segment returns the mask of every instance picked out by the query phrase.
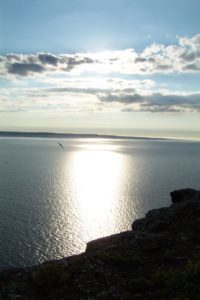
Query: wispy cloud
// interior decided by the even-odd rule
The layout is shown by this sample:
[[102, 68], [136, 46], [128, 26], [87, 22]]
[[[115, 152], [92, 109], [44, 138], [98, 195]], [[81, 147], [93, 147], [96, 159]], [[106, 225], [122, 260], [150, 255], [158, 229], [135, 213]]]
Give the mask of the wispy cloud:
[[101, 101], [112, 102], [119, 102], [126, 105], [126, 106], [122, 108], [122, 112], [123, 111], [129, 112], [134, 111], [161, 112], [200, 112], [200, 93], [180, 95], [176, 94], [170, 94], [154, 93], [147, 95], [134, 93], [132, 94], [115, 94], [104, 94], [99, 97]]
[[92, 79], [70, 80], [59, 86], [55, 86], [50, 88], [22, 88], [19, 90], [15, 88], [8, 90], [5, 89], [1, 99], [1, 107], [6, 111], [13, 111], [13, 108], [25, 111], [38, 111], [48, 109], [45, 111], [63, 111], [67, 112], [82, 111], [111, 111], [109, 110], [125, 112], [141, 111], [152, 112], [200, 112], [200, 92], [193, 93], [165, 90], [157, 87], [155, 82], [151, 80], [128, 80], [116, 78], [114, 79], [108, 78], [99, 80]]

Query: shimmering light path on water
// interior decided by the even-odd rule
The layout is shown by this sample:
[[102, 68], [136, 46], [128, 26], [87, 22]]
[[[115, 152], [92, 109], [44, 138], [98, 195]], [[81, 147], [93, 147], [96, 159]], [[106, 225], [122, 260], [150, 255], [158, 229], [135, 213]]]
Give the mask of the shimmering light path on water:
[[[1, 138], [0, 144], [0, 267], [31, 265], [47, 260], [59, 258], [84, 251], [87, 242], [93, 239], [129, 229], [134, 219], [143, 216], [148, 209], [170, 204], [169, 192], [174, 189], [187, 187], [200, 188], [200, 165], [198, 164], [200, 156], [200, 143], [167, 141], [127, 140], [81, 139], [64, 139], [58, 141], [54, 139], [8, 138]], [[62, 143], [63, 149], [56, 142]]]

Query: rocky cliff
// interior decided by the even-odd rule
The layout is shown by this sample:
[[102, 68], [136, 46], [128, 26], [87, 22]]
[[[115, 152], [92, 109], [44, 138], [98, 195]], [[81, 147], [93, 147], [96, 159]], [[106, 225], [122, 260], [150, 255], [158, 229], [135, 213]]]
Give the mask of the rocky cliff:
[[191, 300], [200, 299], [200, 191], [189, 189], [175, 191], [171, 193], [172, 205], [166, 208], [155, 209], [148, 212], [144, 218], [134, 222], [131, 231], [124, 232], [90, 242], [87, 246], [86, 253], [57, 261], [45, 263], [39, 266], [23, 269], [8, 270], [0, 273], [1, 299], [119, 299], [123, 300], [130, 299], [150, 299], [154, 300], [158, 299]]

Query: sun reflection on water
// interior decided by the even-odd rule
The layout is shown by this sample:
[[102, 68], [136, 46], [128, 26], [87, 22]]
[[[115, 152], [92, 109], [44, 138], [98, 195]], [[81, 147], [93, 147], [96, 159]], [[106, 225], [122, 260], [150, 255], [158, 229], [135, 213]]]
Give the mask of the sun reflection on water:
[[113, 144], [109, 151], [109, 145], [102, 146], [104, 145], [93, 144], [95, 145], [90, 144], [82, 150], [76, 151], [73, 155], [71, 162], [72, 163], [71, 168], [72, 174], [73, 200], [76, 204], [76, 212], [80, 221], [80, 233], [85, 241], [93, 239], [112, 232], [116, 222], [117, 222], [115, 213], [117, 205], [119, 204], [119, 196], [120, 182], [122, 167], [122, 155], [114, 151]]

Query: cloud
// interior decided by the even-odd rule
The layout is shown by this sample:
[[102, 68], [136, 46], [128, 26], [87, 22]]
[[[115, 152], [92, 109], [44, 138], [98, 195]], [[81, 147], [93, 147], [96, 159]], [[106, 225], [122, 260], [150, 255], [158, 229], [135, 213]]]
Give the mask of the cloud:
[[100, 93], [97, 95], [100, 100], [100, 101], [107, 102], [118, 102], [126, 104], [135, 103], [142, 103], [144, 100], [144, 98], [140, 95], [136, 93], [130, 94], [116, 93], [116, 92], [114, 93], [107, 93], [109, 94], [104, 93]]
[[141, 53], [137, 59], [138, 62], [141, 62], [145, 68], [146, 72], [154, 73], [165, 72], [163, 73], [176, 72], [200, 72], [200, 33], [192, 38], [180, 37], [178, 41], [178, 45], [168, 45], [168, 46], [157, 44], [153, 44], [148, 47]]
[[40, 73], [45, 72], [50, 72], [54, 73], [63, 72], [69, 72], [77, 66], [94, 63], [94, 61], [91, 57], [87, 57], [87, 55], [83, 54], [68, 54], [54, 55], [50, 53], [46, 53], [28, 54], [14, 54], [10, 53], [0, 57], [0, 68], [4, 76], [12, 74], [18, 76], [29, 76]]
[[100, 101], [111, 103], [112, 102], [118, 102], [125, 105], [125, 107], [122, 107], [121, 111], [127, 111], [125, 112], [136, 111], [162, 112], [200, 112], [200, 93], [180, 95], [176, 94], [166, 94], [158, 93], [146, 94], [131, 93], [133, 94], [119, 93], [105, 93], [97, 95]]
[[155, 85], [155, 81], [147, 79], [143, 80], [127, 80], [119, 78], [80, 78], [72, 79], [74, 78], [69, 78], [62, 80], [59, 77], [56, 83], [54, 79], [51, 81], [45, 80], [45, 84], [54, 84], [51, 88], [37, 89], [21, 89], [21, 93], [27, 92], [27, 95], [31, 94], [31, 95], [36, 97], [39, 95], [43, 94], [44, 96], [49, 94], [60, 95], [58, 94], [77, 93], [75, 94], [82, 93], [95, 95], [99, 93], [108, 93], [114, 92], [118, 93], [121, 92], [132, 93], [136, 91], [148, 90], [152, 89]]
[[195, 72], [196, 71], [200, 71], [200, 64], [199, 64], [191, 63], [193, 64], [189, 64], [185, 65], [183, 69], [185, 70], [183, 71], [191, 71]]
[[23, 110], [45, 110], [45, 106], [48, 111], [58, 110], [73, 111], [97, 111], [101, 110], [129, 112], [135, 112], [139, 111], [146, 112], [200, 112], [200, 92], [193, 93], [189, 93], [177, 91], [172, 92], [166, 89], [159, 89], [152, 80], [129, 80], [117, 78], [95, 79], [96, 78], [80, 79], [69, 79], [63, 82], [60, 85], [49, 88], [22, 88], [20, 89], [14, 88], [2, 91], [2, 96], [1, 107], [5, 109], [12, 109], [14, 104], [15, 106]]
[[13, 74], [21, 76], [26, 76], [32, 73], [40, 73], [45, 71], [44, 67], [38, 64], [34, 63], [13, 63], [8, 65], [7, 70], [9, 74]]
[[67, 64], [66, 69], [66, 71], [70, 71], [76, 67], [77, 66], [79, 66], [85, 64], [89, 64], [94, 63], [94, 60], [89, 57], [79, 56], [81, 55], [75, 55], [75, 57], [69, 56], [64, 56], [66, 64]]
[[200, 46], [200, 34], [198, 34], [192, 37], [193, 38], [183, 37], [179, 37], [179, 44], [183, 47], [187, 47], [192, 49], [193, 50], [199, 50]]
[[4, 96], [0, 96], [0, 103], [4, 103], [7, 102], [7, 98]]
[[186, 62], [192, 62], [196, 60], [196, 59], [200, 57], [200, 51], [187, 51], [183, 52], [180, 56], [180, 58], [184, 60]]
[[177, 73], [200, 72], [200, 33], [190, 38], [186, 37], [178, 37], [178, 44], [174, 45], [152, 44], [147, 47], [141, 52], [137, 52], [133, 49], [128, 49], [117, 51], [107, 51], [96, 53], [86, 53], [64, 54], [55, 55], [50, 53], [24, 54], [9, 54], [0, 56], [0, 62], [1, 76], [13, 75], [14, 76], [28, 76], [35, 75], [48, 72], [53, 74], [58, 73], [69, 73], [75, 71], [79, 73], [84, 72], [92, 72], [98, 74], [108, 74], [114, 72], [124, 74], [138, 74], [143, 75], [150, 74], [179, 72]]
[[147, 103], [144, 103], [142, 108], [145, 110], [145, 109], [149, 111], [167, 111], [188, 112], [186, 111], [195, 112], [200, 112], [200, 93], [180, 95], [174, 94], [165, 95], [157, 93], [159, 94], [154, 94], [149, 97], [148, 96]]
[[57, 66], [58, 62], [60, 61], [59, 57], [56, 56], [48, 53], [39, 53], [38, 56], [39, 61], [43, 64], [48, 64], [50, 65]]

